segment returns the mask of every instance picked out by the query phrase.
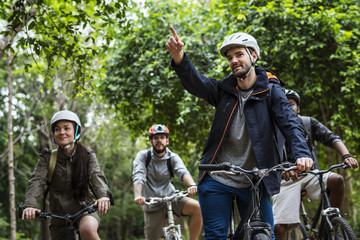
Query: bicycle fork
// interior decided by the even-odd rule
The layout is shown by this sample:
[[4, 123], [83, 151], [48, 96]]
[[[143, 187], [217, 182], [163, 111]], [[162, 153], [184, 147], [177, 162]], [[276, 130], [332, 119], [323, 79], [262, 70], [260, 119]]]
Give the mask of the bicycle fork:
[[167, 206], [168, 225], [169, 226], [163, 227], [164, 236], [171, 235], [178, 235], [179, 239], [182, 239], [181, 233], [181, 229], [180, 224], [176, 224], [175, 226], [174, 214], [173, 216], [172, 205], [170, 201], [169, 203], [168, 201]]

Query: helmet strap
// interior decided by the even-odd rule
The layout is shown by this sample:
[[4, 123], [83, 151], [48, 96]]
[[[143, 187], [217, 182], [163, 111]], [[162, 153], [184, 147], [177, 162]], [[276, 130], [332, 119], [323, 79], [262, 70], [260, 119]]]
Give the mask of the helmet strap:
[[252, 59], [251, 54], [248, 48], [249, 47], [245, 47], [246, 50], [249, 56], [251, 63], [251, 67], [248, 72], [241, 77], [239, 78], [242, 80], [243, 80], [248, 77], [252, 70], [254, 69], [255, 63]]

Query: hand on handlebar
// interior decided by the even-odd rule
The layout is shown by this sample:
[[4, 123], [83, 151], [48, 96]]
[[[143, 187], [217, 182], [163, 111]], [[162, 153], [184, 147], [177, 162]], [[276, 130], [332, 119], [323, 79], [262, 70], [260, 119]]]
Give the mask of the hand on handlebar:
[[39, 209], [34, 208], [30, 207], [28, 207], [24, 209], [22, 215], [22, 219], [25, 220], [25, 219], [28, 220], [34, 220], [36, 215], [36, 213], [40, 213], [42, 211]]
[[283, 179], [287, 181], [289, 181], [291, 178], [294, 182], [295, 181], [299, 178], [298, 177], [297, 173], [293, 170], [289, 171], [283, 171], [281, 174]]
[[196, 195], [197, 191], [197, 186], [195, 185], [191, 186], [189, 186], [187, 190], [188, 192], [188, 196], [192, 196]]
[[296, 160], [296, 164], [298, 168], [296, 171], [296, 173], [307, 172], [310, 170], [313, 165], [313, 160], [311, 158], [305, 157], [301, 157], [303, 158], [299, 158]]
[[95, 200], [94, 206], [98, 206], [98, 211], [100, 215], [104, 214], [104, 213], [106, 214], [108, 209], [110, 208], [110, 199], [107, 197], [103, 197], [101, 198], [96, 201]]
[[308, 172], [311, 168], [313, 164], [313, 160], [310, 158], [304, 157], [302, 158], [298, 158], [296, 162], [296, 164], [298, 168], [297, 170], [285, 171], [282, 172], [282, 178], [288, 181], [291, 179], [294, 181], [295, 181], [298, 179], [298, 175], [297, 174], [306, 171], [304, 172]]
[[351, 169], [353, 169], [358, 168], [358, 164], [357, 160], [353, 157], [347, 157], [344, 161], [344, 163], [348, 165], [350, 168]]
[[141, 197], [137, 197], [134, 199], [135, 203], [141, 206], [146, 204], [146, 200], [145, 197], [139, 196]]

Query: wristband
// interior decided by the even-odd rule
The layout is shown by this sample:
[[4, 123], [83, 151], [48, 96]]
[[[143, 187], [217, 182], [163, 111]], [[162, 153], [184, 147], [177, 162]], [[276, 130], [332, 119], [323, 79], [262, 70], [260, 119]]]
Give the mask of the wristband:
[[354, 157], [350, 154], [346, 154], [342, 156], [342, 161], [344, 161], [346, 159], [350, 157]]
[[193, 183], [194, 184], [190, 184], [189, 187], [197, 186], [197, 184]]

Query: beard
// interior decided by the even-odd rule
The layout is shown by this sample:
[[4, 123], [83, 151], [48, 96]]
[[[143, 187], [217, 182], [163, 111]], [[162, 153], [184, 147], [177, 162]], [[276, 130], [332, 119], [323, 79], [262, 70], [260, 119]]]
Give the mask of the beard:
[[153, 149], [156, 154], [161, 154], [165, 152], [166, 151], [166, 147], [164, 145], [160, 145], [158, 146], [154, 146]]
[[[251, 68], [251, 63], [250, 65], [246, 65], [246, 63], [242, 64], [234, 65], [231, 69], [235, 77], [240, 78], [244, 76], [244, 75], [248, 73], [248, 72]], [[239, 70], [235, 72], [233, 69], [237, 67], [238, 66], [239, 66], [243, 68], [243, 70]]]

